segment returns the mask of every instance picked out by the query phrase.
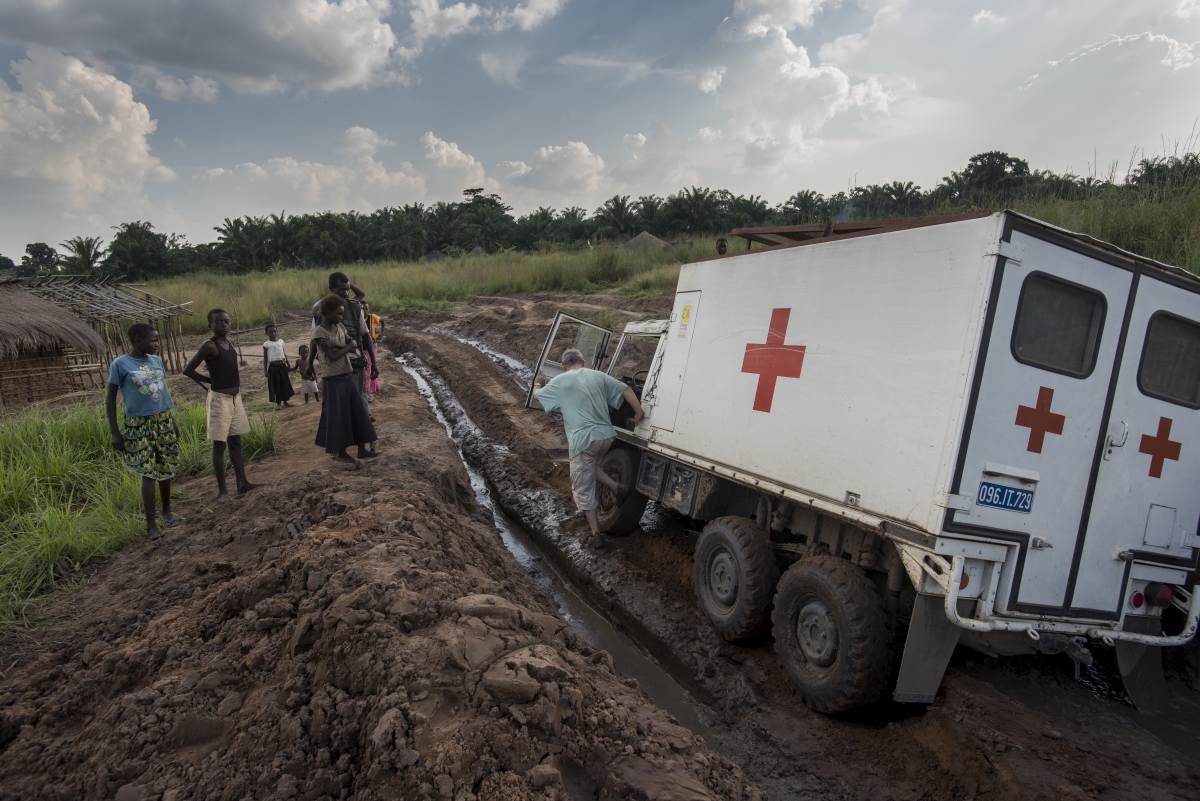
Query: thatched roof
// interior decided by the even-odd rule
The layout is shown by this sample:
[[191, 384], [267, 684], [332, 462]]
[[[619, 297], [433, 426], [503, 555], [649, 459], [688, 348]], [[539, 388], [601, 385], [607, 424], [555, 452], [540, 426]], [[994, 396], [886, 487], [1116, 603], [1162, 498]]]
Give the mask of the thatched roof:
[[99, 353], [105, 351], [105, 344], [96, 332], [67, 311], [22, 289], [15, 283], [0, 283], [0, 358], [13, 358], [25, 351], [41, 351], [68, 347], [86, 353]]
[[645, 231], [644, 231], [620, 246], [627, 249], [667, 249], [672, 247], [671, 244], [660, 239]]

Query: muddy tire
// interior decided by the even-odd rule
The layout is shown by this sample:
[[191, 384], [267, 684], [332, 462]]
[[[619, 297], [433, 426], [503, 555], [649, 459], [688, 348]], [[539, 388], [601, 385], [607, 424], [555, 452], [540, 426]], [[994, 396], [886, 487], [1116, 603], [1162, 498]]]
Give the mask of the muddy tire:
[[623, 504], [616, 504], [614, 495], [602, 485], [598, 487], [600, 506], [597, 511], [599, 528], [602, 532], [614, 536], [624, 536], [636, 529], [647, 505], [648, 498], [637, 491], [635, 487], [640, 459], [640, 453], [626, 448], [613, 448], [601, 459], [600, 466], [616, 483], [628, 486], [629, 490]]
[[694, 584], [698, 604], [724, 639], [734, 642], [750, 639], [766, 630], [770, 622], [769, 616], [773, 592], [778, 578], [778, 569], [768, 537], [755, 522], [747, 518], [730, 516], [713, 520], [703, 530], [696, 547], [694, 561]]
[[889, 674], [889, 662], [887, 617], [878, 593], [865, 573], [847, 561], [828, 554], [800, 560], [791, 566], [779, 581], [772, 618], [775, 647], [791, 680], [810, 708], [822, 713], [843, 712], [868, 706], [876, 701], [884, 690]]

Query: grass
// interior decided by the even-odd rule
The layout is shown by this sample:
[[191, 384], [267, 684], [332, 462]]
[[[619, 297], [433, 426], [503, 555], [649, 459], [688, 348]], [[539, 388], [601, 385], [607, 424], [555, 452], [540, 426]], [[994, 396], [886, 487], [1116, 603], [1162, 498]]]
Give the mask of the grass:
[[[389, 262], [349, 265], [343, 268], [367, 293], [374, 312], [397, 312], [412, 306], [448, 308], [448, 303], [471, 300], [478, 295], [548, 291], [587, 293], [614, 287], [631, 296], [653, 294], [674, 288], [680, 265], [712, 254], [712, 240], [707, 238], [679, 243], [673, 249], [661, 251], [606, 248], [540, 253], [509, 252], [483, 257], [459, 257], [437, 262]], [[278, 318], [280, 310], [305, 309], [327, 292], [327, 276], [332, 269], [289, 269], [241, 275], [204, 272], [153, 282], [147, 290], [176, 302], [192, 301], [196, 316], [182, 318], [185, 331], [195, 333], [207, 330], [205, 314], [210, 308], [224, 308], [232, 315], [235, 328], [257, 327]]]
[[[89, 559], [109, 554], [145, 534], [139, 478], [126, 469], [120, 455], [111, 448], [107, 423], [100, 405], [80, 404], [50, 412], [35, 406], [0, 420], [0, 628], [24, 623], [35, 599]], [[189, 401], [176, 405], [176, 419], [181, 435], [181, 476], [212, 473], [211, 444], [205, 437], [205, 408]], [[274, 417], [252, 419], [252, 431], [242, 439], [248, 460], [273, 452], [279, 428]]]

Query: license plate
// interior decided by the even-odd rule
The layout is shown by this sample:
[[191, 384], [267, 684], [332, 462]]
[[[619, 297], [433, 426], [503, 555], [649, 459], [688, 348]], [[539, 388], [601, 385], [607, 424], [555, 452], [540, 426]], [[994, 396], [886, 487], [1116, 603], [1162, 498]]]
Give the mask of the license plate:
[[1027, 514], [1031, 512], [1031, 506], [1034, 495], [1033, 491], [1000, 485], [988, 482], [981, 482], [976, 500], [976, 504]]

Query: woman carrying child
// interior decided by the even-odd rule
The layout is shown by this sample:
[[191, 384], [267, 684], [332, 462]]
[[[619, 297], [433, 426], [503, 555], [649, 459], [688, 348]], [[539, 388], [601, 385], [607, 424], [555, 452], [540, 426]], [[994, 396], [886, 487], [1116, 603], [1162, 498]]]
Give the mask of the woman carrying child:
[[[129, 327], [128, 334], [132, 347], [130, 352], [115, 359], [110, 366], [105, 403], [113, 448], [123, 453], [127, 467], [141, 478], [141, 491], [149, 539], [156, 539], [163, 535], [156, 522], [155, 483], [161, 496], [164, 526], [176, 526], [180, 520], [172, 513], [170, 500], [171, 480], [179, 464], [179, 436], [171, 411], [174, 406], [168, 387], [164, 366], [157, 354], [160, 347], [159, 333], [151, 325], [140, 323]], [[125, 409], [123, 426], [118, 426], [116, 404], [118, 390], [122, 397]]]
[[366, 404], [355, 383], [349, 355], [358, 349], [358, 343], [347, 337], [347, 333], [341, 322], [345, 306], [345, 299], [332, 293], [318, 304], [323, 323], [313, 329], [311, 347], [321, 351], [324, 367], [322, 410], [315, 443], [340, 460], [359, 466], [358, 462], [346, 452], [350, 445], [357, 445], [357, 455], [360, 459], [377, 456], [366, 447], [378, 439], [372, 424]]
[[265, 329], [268, 339], [263, 345], [263, 361], [264, 375], [267, 379], [270, 402], [275, 402], [277, 410], [290, 405], [287, 401], [295, 394], [290, 378], [291, 368], [284, 352], [285, 341], [279, 338], [277, 326], [269, 323]]

